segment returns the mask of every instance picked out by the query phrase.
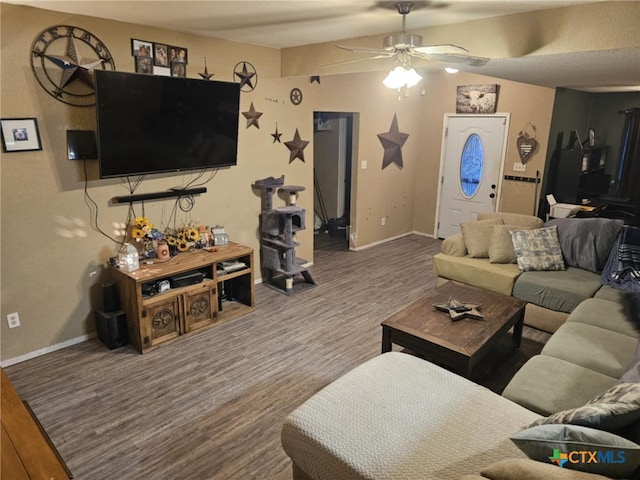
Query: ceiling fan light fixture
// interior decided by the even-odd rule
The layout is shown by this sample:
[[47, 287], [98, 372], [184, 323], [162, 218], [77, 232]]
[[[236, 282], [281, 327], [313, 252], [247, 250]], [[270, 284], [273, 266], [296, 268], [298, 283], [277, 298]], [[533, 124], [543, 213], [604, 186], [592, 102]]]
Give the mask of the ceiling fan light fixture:
[[397, 90], [405, 86], [409, 88], [414, 86], [422, 80], [422, 78], [415, 69], [409, 66], [403, 66], [399, 65], [392, 69], [383, 81], [383, 83], [386, 87]]
[[447, 73], [454, 74], [459, 72], [459, 69], [451, 67], [445, 67], [444, 69]]

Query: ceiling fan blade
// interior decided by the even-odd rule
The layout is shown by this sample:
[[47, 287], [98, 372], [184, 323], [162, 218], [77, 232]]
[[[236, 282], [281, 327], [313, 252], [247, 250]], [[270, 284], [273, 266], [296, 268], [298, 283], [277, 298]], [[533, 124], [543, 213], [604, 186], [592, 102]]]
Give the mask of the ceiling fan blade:
[[378, 55], [369, 57], [365, 57], [357, 59], [352, 60], [321, 65], [322, 68], [336, 66], [349, 64], [368, 60], [372, 60], [385, 58], [389, 58], [394, 55], [385, 53], [384, 55]]
[[436, 61], [446, 63], [451, 63], [464, 64], [476, 67], [482, 66], [486, 64], [489, 60], [489, 58], [472, 56], [471, 55], [451, 54], [431, 54], [426, 56], [426, 58]]
[[349, 51], [359, 53], [373, 53], [383, 55], [392, 56], [395, 52], [389, 52], [385, 50], [373, 48], [365, 47], [351, 47], [340, 45], [334, 45], [338, 48]]
[[433, 45], [418, 47], [414, 47], [413, 50], [421, 54], [427, 55], [438, 54], [463, 54], [468, 53], [468, 50], [462, 47], [456, 45], [450, 44], [442, 44], [438, 45]]

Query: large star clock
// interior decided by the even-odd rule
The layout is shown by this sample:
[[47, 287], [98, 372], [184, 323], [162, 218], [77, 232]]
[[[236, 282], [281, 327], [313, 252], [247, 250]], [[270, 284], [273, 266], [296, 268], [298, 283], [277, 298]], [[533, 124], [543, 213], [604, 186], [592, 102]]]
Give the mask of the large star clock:
[[95, 94], [93, 74], [93, 70], [97, 68], [108, 70], [115, 70], [115, 63], [107, 47], [93, 34], [81, 28], [67, 25], [58, 25], [47, 28], [37, 35], [32, 44], [30, 53], [32, 70], [38, 82], [49, 95], [66, 104], [77, 106], [91, 106], [95, 104]]

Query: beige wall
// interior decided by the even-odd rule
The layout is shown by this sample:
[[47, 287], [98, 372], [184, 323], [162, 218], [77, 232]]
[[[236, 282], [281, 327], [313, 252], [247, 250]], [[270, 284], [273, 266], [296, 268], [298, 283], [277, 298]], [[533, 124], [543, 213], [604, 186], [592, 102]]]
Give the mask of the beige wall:
[[[305, 161], [289, 161], [289, 150], [271, 138], [277, 122], [283, 141], [291, 140], [297, 127], [303, 140], [313, 140], [313, 111], [354, 112], [353, 194], [351, 222], [351, 247], [359, 248], [414, 231], [433, 235], [443, 120], [444, 114], [455, 112], [455, 86], [480, 83], [499, 83], [498, 111], [512, 113], [505, 174], [514, 174], [512, 166], [517, 159], [515, 136], [529, 121], [536, 126], [541, 149], [527, 165], [527, 177], [543, 169], [554, 90], [470, 74], [429, 73], [419, 87], [411, 89], [408, 97], [398, 101], [397, 93], [382, 86], [383, 72], [322, 75], [320, 84], [310, 83], [307, 75], [280, 79], [280, 51], [117, 22], [53, 13], [26, 7], [0, 4], [2, 34], [1, 117], [37, 117], [41, 129], [43, 152], [2, 154], [1, 167], [1, 359], [6, 361], [93, 333], [93, 309], [100, 306], [100, 285], [107, 278], [103, 266], [117, 246], [91, 228], [91, 212], [84, 201], [82, 163], [66, 160], [65, 129], [95, 129], [95, 109], [66, 106], [46, 94], [36, 82], [29, 67], [28, 48], [39, 31], [56, 24], [72, 24], [89, 30], [105, 42], [114, 57], [118, 71], [133, 71], [130, 38], [182, 45], [189, 49], [188, 76], [197, 78], [204, 68], [203, 57], [217, 80], [231, 81], [233, 67], [241, 59], [253, 63], [261, 76], [255, 91], [242, 94], [241, 111], [247, 111], [251, 102], [261, 111], [260, 128], [246, 128], [243, 116], [239, 124], [240, 139], [237, 166], [221, 170], [207, 186], [208, 192], [197, 197], [194, 210], [182, 218], [208, 224], [224, 224], [233, 240], [258, 249], [258, 216], [261, 206], [260, 195], [250, 186], [259, 177], [286, 175], [286, 183], [306, 186], [298, 203], [307, 210], [307, 230], [299, 234], [299, 255], [313, 262], [313, 144], [305, 149]], [[96, 162], [89, 162], [89, 193], [99, 206], [98, 225], [109, 233], [127, 217], [127, 205], [111, 205], [110, 198], [128, 193], [118, 180], [98, 180]], [[400, 131], [410, 135], [402, 150], [404, 168], [393, 164], [382, 170], [383, 151], [377, 135], [388, 131], [396, 113]], [[533, 204], [533, 190], [505, 184], [501, 210], [529, 213]], [[160, 191], [188, 181], [192, 175], [167, 175], [147, 178], [138, 192]], [[166, 219], [172, 202], [146, 202], [144, 213], [159, 225]], [[8, 331], [5, 318], [11, 312], [19, 312], [23, 326]], [[292, 87], [303, 89], [303, 104], [293, 107], [288, 98]], [[359, 168], [365, 159], [369, 168]]]

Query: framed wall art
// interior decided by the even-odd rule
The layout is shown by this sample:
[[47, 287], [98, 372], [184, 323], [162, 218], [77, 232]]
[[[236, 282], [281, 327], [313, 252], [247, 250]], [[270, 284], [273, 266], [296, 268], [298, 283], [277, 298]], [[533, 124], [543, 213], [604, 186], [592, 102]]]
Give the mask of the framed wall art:
[[3, 151], [8, 153], [12, 152], [27, 151], [33, 151], [42, 150], [41, 142], [36, 118], [6, 118], [0, 120]]
[[486, 85], [478, 85], [458, 86], [456, 100], [456, 113], [487, 113], [492, 114], [496, 112], [496, 107], [498, 91], [498, 84], [488, 84]]
[[132, 47], [132, 55], [136, 57], [140, 57], [153, 58], [153, 46], [151, 42], [143, 41], [144, 40], [131, 39]]

